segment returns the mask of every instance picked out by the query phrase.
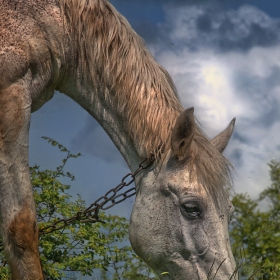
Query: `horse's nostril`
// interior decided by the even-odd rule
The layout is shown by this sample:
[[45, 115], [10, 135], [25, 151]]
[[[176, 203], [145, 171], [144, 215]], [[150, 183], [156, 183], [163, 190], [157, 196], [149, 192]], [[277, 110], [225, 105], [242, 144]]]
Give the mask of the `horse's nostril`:
[[180, 253], [182, 257], [186, 260], [188, 260], [190, 258], [191, 254], [191, 252], [189, 250], [185, 249], [183, 249]]

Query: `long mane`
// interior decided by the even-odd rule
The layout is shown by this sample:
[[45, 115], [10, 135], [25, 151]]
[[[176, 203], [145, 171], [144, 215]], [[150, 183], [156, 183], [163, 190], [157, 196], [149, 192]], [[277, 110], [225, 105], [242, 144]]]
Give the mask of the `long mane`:
[[116, 110], [123, 120], [124, 124], [140, 155], [146, 157], [152, 154], [157, 157], [164, 149], [168, 148], [171, 130], [178, 116], [183, 110], [182, 106], [179, 101], [175, 87], [171, 78], [165, 69], [158, 64], [147, 49], [143, 41], [133, 30], [125, 18], [118, 13], [114, 7], [105, 0], [60, 0], [68, 31], [74, 36], [76, 44], [76, 55], [82, 76], [90, 79], [95, 84], [99, 94], [105, 92], [105, 98], [109, 105]]
[[[140, 156], [148, 157], [152, 154], [157, 158], [165, 151], [170, 149], [170, 135], [175, 123], [183, 108], [179, 101], [176, 90], [172, 79], [165, 69], [158, 64], [147, 49], [143, 41], [134, 31], [124, 17], [119, 14], [112, 5], [105, 0], [60, 0], [61, 9], [65, 20], [67, 31], [75, 38], [76, 48], [75, 58], [78, 62], [79, 72], [84, 80], [89, 79], [96, 85], [96, 94], [106, 94], [103, 98], [107, 101], [109, 108], [117, 111], [123, 119], [129, 136], [134, 142]], [[230, 164], [209, 141], [202, 131], [197, 127], [193, 148], [193, 155], [188, 166], [192, 174], [196, 173], [197, 178], [204, 186], [208, 186], [210, 192], [217, 189], [217, 185], [228, 185], [230, 181]]]

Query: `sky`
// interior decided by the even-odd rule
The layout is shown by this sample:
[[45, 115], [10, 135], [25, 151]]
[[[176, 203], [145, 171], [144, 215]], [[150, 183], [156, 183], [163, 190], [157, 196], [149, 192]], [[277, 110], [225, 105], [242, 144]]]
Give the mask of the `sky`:
[[[253, 0], [249, 1], [233, 0], [214, 1], [192, 0], [112, 0], [111, 3], [125, 16], [136, 31], [145, 41], [148, 48], [159, 63], [165, 67], [172, 77], [177, 88], [181, 102], [185, 108], [193, 106], [195, 110], [195, 115], [207, 135], [212, 138], [226, 127], [231, 120], [236, 116], [236, 125], [234, 133], [224, 154], [231, 162], [235, 168], [234, 189], [236, 193], [246, 192], [255, 199], [259, 193], [270, 184], [268, 163], [273, 159], [280, 160], [280, 0]], [[40, 138], [45, 135], [56, 140], [75, 153], [81, 152], [84, 156], [71, 160], [65, 169], [75, 174], [76, 179], [72, 184], [71, 193], [74, 197], [78, 192], [89, 204], [119, 183], [121, 178], [130, 171], [115, 146], [96, 121], [76, 103], [63, 94], [55, 93], [54, 98], [32, 115], [30, 131], [30, 165], [37, 164], [42, 168], [54, 168], [59, 165], [63, 155]], [[132, 198], [112, 208], [109, 212], [129, 218], [134, 199]]]

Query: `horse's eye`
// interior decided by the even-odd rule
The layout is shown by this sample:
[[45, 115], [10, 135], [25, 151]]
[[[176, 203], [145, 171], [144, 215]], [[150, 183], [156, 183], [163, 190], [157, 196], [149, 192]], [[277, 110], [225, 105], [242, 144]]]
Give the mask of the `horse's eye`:
[[191, 202], [187, 202], [182, 205], [183, 209], [186, 214], [188, 218], [194, 219], [198, 218], [201, 214], [201, 212], [199, 206], [195, 203]]

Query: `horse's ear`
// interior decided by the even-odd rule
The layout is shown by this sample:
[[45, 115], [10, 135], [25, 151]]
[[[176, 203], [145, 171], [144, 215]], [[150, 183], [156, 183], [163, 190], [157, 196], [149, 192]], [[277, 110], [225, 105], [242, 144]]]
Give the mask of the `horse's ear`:
[[236, 118], [234, 118], [230, 123], [227, 128], [211, 140], [211, 143], [222, 153], [226, 147], [231, 136], [234, 128]]
[[194, 112], [194, 108], [192, 107], [190, 108], [185, 110], [178, 118], [172, 132], [171, 141], [171, 148], [174, 155], [180, 160], [185, 159], [187, 155], [194, 135], [195, 129], [195, 122], [193, 112]]

